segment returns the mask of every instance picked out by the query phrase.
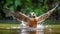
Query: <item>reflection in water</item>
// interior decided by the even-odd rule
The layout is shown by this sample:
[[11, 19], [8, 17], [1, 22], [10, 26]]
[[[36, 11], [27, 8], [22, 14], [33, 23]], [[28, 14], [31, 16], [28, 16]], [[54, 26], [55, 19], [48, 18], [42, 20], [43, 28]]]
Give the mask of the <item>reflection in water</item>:
[[33, 30], [25, 29], [21, 29], [21, 33], [19, 34], [44, 34], [44, 33], [43, 29], [42, 31], [38, 30]]
[[[44, 26], [44, 28], [37, 29], [33, 31], [33, 30], [32, 30], [29, 28], [27, 29], [27, 28], [25, 29], [25, 28], [22, 29], [22, 28], [21, 29], [15, 29], [15, 26], [14, 29], [0, 29], [0, 34], [35, 34], [34, 32], [36, 32], [36, 33], [38, 32], [38, 34], [60, 34], [60, 28], [59, 28], [60, 26], [58, 28], [55, 28], [53, 27], [53, 29], [51, 27], [48, 27], [48, 26]], [[41, 25], [40, 27], [44, 25]], [[16, 27], [16, 28], [19, 28], [19, 27]], [[46, 27], [48, 27], [47, 29]], [[36, 31], [38, 31], [36, 32]], [[33, 29], [33, 28], [32, 29]], [[41, 29], [42, 29], [42, 30]]]
[[33, 27], [25, 28], [21, 28], [21, 33], [19, 34], [44, 34], [44, 26], [42, 25], [37, 25], [37, 28], [31, 28]]

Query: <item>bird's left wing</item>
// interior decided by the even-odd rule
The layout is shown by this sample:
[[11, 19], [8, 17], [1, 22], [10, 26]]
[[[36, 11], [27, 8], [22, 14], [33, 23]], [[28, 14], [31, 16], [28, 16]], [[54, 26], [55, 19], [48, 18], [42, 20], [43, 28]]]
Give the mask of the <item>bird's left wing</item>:
[[50, 10], [46, 13], [38, 17], [38, 21], [41, 22], [42, 22], [50, 16], [56, 8], [55, 6], [54, 8]]

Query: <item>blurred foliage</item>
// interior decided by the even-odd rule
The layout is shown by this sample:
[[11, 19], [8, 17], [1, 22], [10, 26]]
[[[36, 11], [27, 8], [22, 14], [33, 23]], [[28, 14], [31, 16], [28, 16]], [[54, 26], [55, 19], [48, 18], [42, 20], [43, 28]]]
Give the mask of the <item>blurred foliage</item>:
[[[44, 12], [47, 12], [50, 9], [56, 6], [53, 6], [56, 2], [59, 2], [59, 0], [6, 0], [6, 2], [3, 7], [6, 8], [8, 6], [10, 8], [11, 11], [15, 10], [15, 9], [17, 9], [17, 7], [18, 7], [18, 10], [20, 10], [20, 12], [26, 13], [25, 14], [29, 14], [30, 12], [35, 12], [37, 14], [37, 16], [44, 13]], [[59, 10], [59, 7], [58, 10]], [[49, 7], [51, 7], [49, 8]], [[18, 6], [19, 6], [19, 7]]]
[[[7, 10], [4, 8], [9, 7], [10, 10], [12, 11], [17, 10], [21, 12], [26, 14], [26, 15], [30, 13], [31, 12], [35, 12], [37, 16], [41, 15], [42, 14], [55, 7], [55, 3], [58, 3], [59, 5], [58, 7], [52, 15], [52, 18], [50, 19], [54, 18], [52, 19], [56, 19], [60, 17], [60, 4], [60, 0], [0, 0], [1, 2], [0, 3], [0, 7], [1, 5], [4, 12]], [[0, 17], [1, 19], [1, 15]], [[57, 17], [56, 18], [56, 16], [57, 16]]]

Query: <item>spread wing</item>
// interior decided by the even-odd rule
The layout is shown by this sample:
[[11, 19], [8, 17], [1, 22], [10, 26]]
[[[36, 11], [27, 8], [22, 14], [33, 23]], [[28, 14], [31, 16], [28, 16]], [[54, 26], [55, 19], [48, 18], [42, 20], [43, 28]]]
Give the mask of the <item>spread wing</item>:
[[24, 14], [23, 14], [18, 11], [12, 11], [12, 13], [9, 9], [5, 12], [11, 15], [10, 16], [14, 17], [13, 18], [18, 20], [21, 21], [28, 22], [26, 21], [31, 19], [30, 18]]
[[16, 19], [26, 22], [29, 20], [30, 20], [30, 18], [24, 14], [22, 14], [22, 13], [18, 11], [14, 11]]
[[58, 6], [54, 7], [54, 8], [50, 10], [46, 13], [38, 17], [38, 21], [41, 23], [42, 22], [50, 16], [56, 8]]

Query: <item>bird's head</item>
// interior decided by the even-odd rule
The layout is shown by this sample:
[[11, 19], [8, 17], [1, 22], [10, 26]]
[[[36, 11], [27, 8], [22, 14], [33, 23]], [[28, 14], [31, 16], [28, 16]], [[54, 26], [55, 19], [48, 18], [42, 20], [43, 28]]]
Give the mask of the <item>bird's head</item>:
[[33, 12], [31, 12], [29, 16], [32, 18], [35, 18], [36, 16], [37, 15]]

